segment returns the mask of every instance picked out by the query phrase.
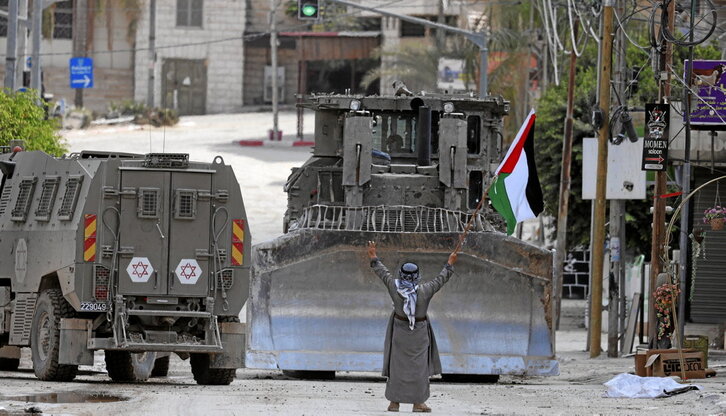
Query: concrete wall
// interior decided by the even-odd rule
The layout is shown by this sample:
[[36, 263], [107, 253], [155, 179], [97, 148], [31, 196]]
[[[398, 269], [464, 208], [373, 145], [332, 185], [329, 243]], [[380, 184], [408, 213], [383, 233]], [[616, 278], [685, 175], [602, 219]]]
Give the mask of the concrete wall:
[[[205, 60], [207, 69], [207, 86], [206, 113], [236, 112], [241, 110], [243, 99], [243, 60], [244, 44], [242, 38], [245, 20], [245, 0], [204, 0], [204, 6], [202, 27], [176, 27], [176, 0], [157, 0], [156, 40], [157, 56], [155, 65], [154, 102], [156, 106], [161, 105], [161, 91], [162, 63], [165, 58], [194, 59]], [[146, 101], [150, 61], [149, 52], [139, 51], [135, 57], [135, 81], [134, 96], [137, 101]], [[146, 6], [139, 22], [136, 40], [137, 48], [148, 48], [149, 22], [148, 8]], [[237, 37], [237, 39], [224, 41], [219, 40]], [[204, 42], [219, 41], [212, 43]]]

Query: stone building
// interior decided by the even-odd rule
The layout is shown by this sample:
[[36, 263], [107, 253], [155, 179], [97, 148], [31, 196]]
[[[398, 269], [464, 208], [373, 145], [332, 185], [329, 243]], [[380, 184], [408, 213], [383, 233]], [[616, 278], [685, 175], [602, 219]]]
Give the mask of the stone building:
[[[156, 54], [153, 66], [153, 94], [155, 106], [174, 108], [181, 114], [229, 113], [242, 111], [243, 93], [242, 85], [245, 21], [247, 5], [245, 0], [156, 0], [155, 45]], [[147, 101], [151, 57], [149, 51], [149, 7], [144, 7], [137, 29], [136, 41], [134, 98], [138, 101]]]
[[[360, 87], [361, 78], [370, 69], [378, 65], [378, 60], [370, 57], [380, 43], [379, 19], [353, 18], [338, 21], [336, 25], [327, 25], [320, 21], [302, 21], [297, 19], [295, 8], [289, 7], [296, 2], [279, 2], [276, 14], [278, 37], [278, 83], [280, 102], [284, 104], [295, 103], [296, 95], [314, 92], [343, 92], [347, 90], [363, 92]], [[263, 105], [271, 102], [271, 49], [269, 37], [271, 4], [270, 0], [248, 0], [248, 9], [246, 29], [244, 82], [245, 96], [245, 105]]]
[[[88, 27], [87, 56], [94, 58], [94, 87], [84, 90], [83, 105], [97, 112], [104, 112], [111, 101], [129, 100], [133, 98], [133, 54], [134, 37], [129, 35], [129, 16], [134, 14], [114, 2], [107, 2], [107, 8], [101, 9], [92, 8], [88, 10]], [[43, 67], [43, 82], [46, 93], [53, 94], [55, 100], [63, 99], [69, 104], [73, 103], [75, 94], [70, 85], [69, 60], [73, 55], [73, 40], [80, 22], [75, 20], [74, 2], [70, 0], [56, 2], [46, 10], [44, 25], [45, 31], [41, 46], [41, 63]], [[23, 69], [28, 70], [26, 58], [31, 54], [31, 39], [20, 36], [17, 41], [19, 45], [19, 54], [16, 85], [23, 86]], [[0, 16], [0, 53], [4, 58], [6, 50], [7, 30], [7, 19]], [[28, 1], [19, 1], [22, 16], [27, 14]], [[5, 59], [0, 66], [0, 79], [4, 79]], [[8, 0], [0, 0], [0, 9], [7, 10]], [[53, 15], [53, 24], [47, 19]], [[30, 76], [26, 70], [26, 82]]]

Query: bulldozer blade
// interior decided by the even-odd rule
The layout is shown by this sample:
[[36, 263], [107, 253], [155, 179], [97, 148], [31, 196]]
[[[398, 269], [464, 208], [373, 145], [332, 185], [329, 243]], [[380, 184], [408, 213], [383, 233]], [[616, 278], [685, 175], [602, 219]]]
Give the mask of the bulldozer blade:
[[[437, 276], [460, 237], [458, 233], [382, 233], [307, 229], [293, 232], [254, 247], [248, 314], [246, 366], [251, 368], [322, 371], [381, 371], [386, 325], [392, 311], [392, 303], [384, 286], [371, 269], [366, 252], [367, 241], [376, 240], [381, 261], [394, 272], [402, 262], [414, 262], [419, 265], [424, 281]], [[550, 252], [496, 232], [474, 232], [469, 234], [451, 279], [433, 299], [429, 308], [429, 318], [435, 334], [444, 374], [499, 374], [549, 376], [560, 374], [555, 354], [550, 297], [551, 292], [552, 256]]]

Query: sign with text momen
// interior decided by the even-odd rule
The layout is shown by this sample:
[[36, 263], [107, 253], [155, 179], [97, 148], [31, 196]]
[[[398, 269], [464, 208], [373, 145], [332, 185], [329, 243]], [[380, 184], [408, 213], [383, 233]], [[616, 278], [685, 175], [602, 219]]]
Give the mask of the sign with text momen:
[[668, 157], [668, 146], [669, 136], [668, 132], [670, 117], [669, 118], [670, 108], [668, 104], [651, 104], [645, 106], [646, 115], [645, 124], [645, 138], [643, 142], [642, 163], [642, 170], [651, 171], [662, 171], [666, 170]]
[[[726, 128], [726, 76], [726, 61], [712, 60], [694, 60], [690, 79], [688, 85], [694, 94], [691, 101], [691, 107], [690, 122], [696, 128], [707, 128], [717, 130]], [[689, 60], [684, 60], [684, 70], [686, 74]]]
[[70, 88], [93, 88], [94, 84], [93, 73], [93, 59], [86, 57], [74, 57], [69, 60]]

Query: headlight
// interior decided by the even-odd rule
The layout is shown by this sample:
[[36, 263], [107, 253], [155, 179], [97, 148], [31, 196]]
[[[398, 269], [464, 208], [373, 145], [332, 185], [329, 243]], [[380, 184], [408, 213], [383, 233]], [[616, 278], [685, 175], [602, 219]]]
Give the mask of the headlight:
[[361, 106], [361, 102], [358, 100], [351, 100], [349, 106], [350, 110], [354, 111], [358, 111], [359, 110]]
[[444, 102], [443, 108], [445, 113], [452, 113], [454, 110], [454, 104], [451, 102], [446, 102], [445, 104]]

